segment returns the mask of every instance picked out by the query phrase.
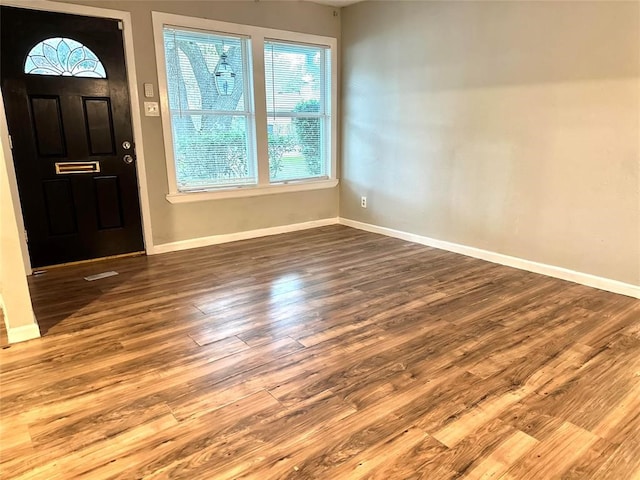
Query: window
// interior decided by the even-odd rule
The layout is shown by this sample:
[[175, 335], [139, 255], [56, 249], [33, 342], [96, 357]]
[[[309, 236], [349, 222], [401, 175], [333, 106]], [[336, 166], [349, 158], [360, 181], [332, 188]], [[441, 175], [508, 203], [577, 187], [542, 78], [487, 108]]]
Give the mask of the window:
[[30, 50], [25, 61], [24, 72], [28, 74], [55, 76], [68, 76], [98, 78], [106, 79], [106, 73], [103, 64], [91, 50], [79, 42], [69, 38], [54, 37], [46, 39], [38, 43]]
[[247, 38], [183, 30], [165, 26], [163, 34], [166, 65], [169, 107], [177, 187], [179, 191], [198, 190], [220, 186], [256, 184], [255, 161], [252, 154], [254, 141], [252, 133], [253, 123], [252, 102], [248, 93], [247, 58]]
[[332, 116], [335, 106], [335, 39], [153, 12], [153, 18], [162, 108], [163, 127], [169, 183], [169, 202], [177, 202], [333, 187], [337, 184], [335, 173], [335, 121]]
[[330, 49], [326, 48], [273, 41], [265, 41], [265, 74], [268, 126], [269, 166], [271, 181], [293, 180], [306, 179], [326, 176], [327, 165], [326, 124], [328, 120], [329, 106], [326, 101], [330, 96], [326, 74], [330, 69]]

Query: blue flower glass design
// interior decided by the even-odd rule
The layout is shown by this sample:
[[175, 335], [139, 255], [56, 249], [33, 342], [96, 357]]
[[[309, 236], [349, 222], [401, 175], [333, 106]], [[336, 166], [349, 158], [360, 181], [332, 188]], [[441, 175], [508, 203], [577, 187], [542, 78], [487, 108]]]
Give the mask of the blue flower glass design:
[[75, 40], [68, 38], [53, 37], [42, 41], [33, 47], [27, 56], [24, 68], [26, 74], [57, 76], [67, 76], [97, 78], [106, 78], [106, 73], [103, 65], [95, 54], [88, 48]]

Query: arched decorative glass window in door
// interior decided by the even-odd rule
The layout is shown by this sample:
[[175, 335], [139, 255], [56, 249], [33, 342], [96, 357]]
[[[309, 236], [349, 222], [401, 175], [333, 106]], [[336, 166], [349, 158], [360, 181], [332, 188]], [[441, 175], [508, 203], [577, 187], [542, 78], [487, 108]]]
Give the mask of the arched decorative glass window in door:
[[67, 76], [97, 78], [106, 78], [105, 68], [96, 55], [87, 47], [75, 40], [68, 38], [55, 37], [43, 40], [34, 46], [28, 54], [24, 66], [24, 73], [29, 74], [55, 76]]

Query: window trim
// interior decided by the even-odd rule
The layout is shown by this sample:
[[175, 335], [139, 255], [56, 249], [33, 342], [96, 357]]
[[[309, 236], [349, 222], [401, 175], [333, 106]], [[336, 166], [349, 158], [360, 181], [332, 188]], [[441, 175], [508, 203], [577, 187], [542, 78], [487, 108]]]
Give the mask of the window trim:
[[[338, 184], [337, 173], [337, 90], [338, 86], [337, 61], [337, 38], [225, 22], [153, 11], [152, 16], [163, 135], [168, 183], [167, 200], [172, 203], [179, 203], [227, 198], [242, 197], [318, 189], [333, 188]], [[196, 29], [220, 34], [243, 35], [249, 37], [249, 74], [252, 76], [255, 126], [254, 136], [257, 171], [257, 184], [250, 185], [214, 187], [205, 190], [182, 192], [177, 189], [176, 170], [169, 107], [163, 32], [165, 26], [188, 29]], [[264, 39], [323, 46], [329, 48], [331, 57], [331, 91], [329, 119], [330, 146], [327, 177], [276, 183], [270, 183], [267, 137], [267, 112], [265, 82]]]

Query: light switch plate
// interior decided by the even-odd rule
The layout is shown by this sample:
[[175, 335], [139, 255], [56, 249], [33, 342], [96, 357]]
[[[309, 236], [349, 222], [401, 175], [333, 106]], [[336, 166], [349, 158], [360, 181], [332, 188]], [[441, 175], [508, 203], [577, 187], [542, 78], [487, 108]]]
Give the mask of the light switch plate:
[[153, 84], [151, 83], [144, 83], [144, 96], [147, 98], [152, 98], [154, 95], [154, 91]]
[[157, 102], [144, 102], [144, 108], [145, 116], [157, 117], [160, 116], [159, 103]]

